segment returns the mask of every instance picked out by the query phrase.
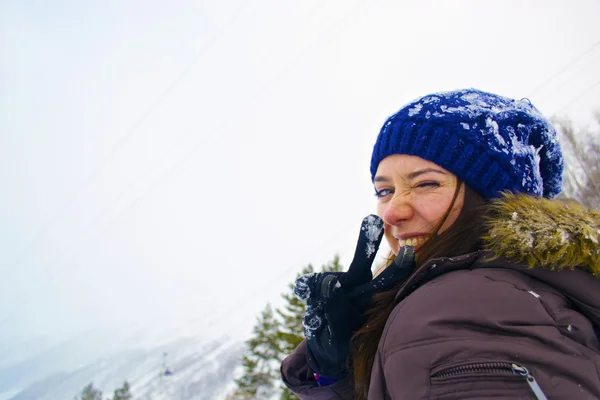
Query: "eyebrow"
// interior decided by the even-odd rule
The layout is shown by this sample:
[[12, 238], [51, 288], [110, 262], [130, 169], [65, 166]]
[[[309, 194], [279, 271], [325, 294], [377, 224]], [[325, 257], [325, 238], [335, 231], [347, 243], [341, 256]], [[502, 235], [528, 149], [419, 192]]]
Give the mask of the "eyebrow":
[[[446, 175], [446, 173], [440, 170], [432, 168], [423, 168], [425, 169], [417, 170], [412, 172], [407, 175], [407, 178], [411, 180], [423, 174], [430, 172], [432, 172], [441, 174]], [[383, 176], [377, 176], [374, 178], [374, 182], [382, 182], [390, 180], [387, 177]]]

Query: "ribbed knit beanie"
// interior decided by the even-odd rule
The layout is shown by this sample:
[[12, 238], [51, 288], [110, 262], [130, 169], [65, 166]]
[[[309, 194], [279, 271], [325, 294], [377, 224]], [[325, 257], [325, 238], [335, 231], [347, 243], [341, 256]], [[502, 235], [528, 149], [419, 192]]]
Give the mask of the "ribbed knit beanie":
[[561, 192], [564, 163], [556, 132], [549, 121], [526, 99], [516, 100], [473, 89], [466, 89], [428, 95], [413, 101], [388, 118], [381, 129], [374, 146], [370, 168], [372, 181], [380, 161], [391, 154], [404, 154], [417, 156], [434, 163], [453, 173], [486, 199], [497, 197], [501, 191], [521, 192], [552, 198]]

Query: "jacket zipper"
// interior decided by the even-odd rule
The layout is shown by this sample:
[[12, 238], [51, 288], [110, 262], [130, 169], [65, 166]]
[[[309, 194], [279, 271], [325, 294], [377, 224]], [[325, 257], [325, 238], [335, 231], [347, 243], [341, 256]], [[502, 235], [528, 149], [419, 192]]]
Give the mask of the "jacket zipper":
[[481, 363], [467, 364], [442, 370], [432, 375], [431, 378], [436, 379], [454, 378], [462, 375], [483, 374], [489, 373], [504, 374], [508, 375], [515, 374], [519, 375], [525, 378], [531, 390], [538, 400], [547, 400], [547, 398], [539, 385], [535, 379], [526, 368], [517, 364], [504, 362], [490, 362], [488, 363]]
[[533, 376], [529, 372], [526, 368], [516, 364], [511, 365], [513, 373], [517, 373], [526, 378], [527, 382], [529, 385], [532, 391], [538, 400], [547, 400], [547, 398], [543, 392], [541, 388]]

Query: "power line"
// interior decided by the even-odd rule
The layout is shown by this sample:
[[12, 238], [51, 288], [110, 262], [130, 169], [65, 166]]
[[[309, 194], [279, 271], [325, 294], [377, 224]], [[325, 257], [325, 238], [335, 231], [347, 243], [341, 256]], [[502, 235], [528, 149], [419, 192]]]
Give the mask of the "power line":
[[578, 95], [572, 99], [558, 110], [552, 114], [554, 118], [555, 115], [559, 113], [566, 109], [570, 106], [576, 102], [581, 98], [600, 85], [600, 81], [597, 81], [597, 82], [586, 89]]
[[544, 82], [533, 89], [533, 91], [529, 93], [527, 97], [531, 97], [532, 95], [551, 82], [557, 77], [569, 69], [583, 58], [592, 51], [598, 46], [600, 45], [600, 40], [595, 43], [588, 49], [579, 55], [560, 70], [551, 76]]
[[[274, 82], [276, 78], [280, 78], [294, 65], [296, 65], [294, 61], [307, 51], [315, 48], [315, 44], [320, 45], [326, 43], [322, 35], [314, 41], [316, 42], [309, 45], [303, 50], [299, 51], [297, 56], [292, 59], [277, 73], [263, 85], [257, 94], [256, 98], [258, 98], [268, 90]], [[149, 188], [149, 190], [136, 199], [130, 206], [123, 210], [120, 214], [124, 214], [127, 210], [134, 207], [150, 192], [162, 181], [173, 173], [178, 165], [182, 163], [192, 155], [197, 149], [199, 144], [192, 146], [189, 152], [182, 157], [177, 163]], [[253, 296], [264, 292], [265, 288], [270, 287], [284, 278], [293, 270], [298, 269], [298, 265], [291, 265], [279, 274], [251, 292], [250, 294], [246, 293], [243, 297], [250, 295]], [[331, 33], [343, 23], [348, 21], [351, 16], [357, 16], [361, 6], [367, 3], [363, 0], [346, 15], [340, 19], [323, 34], [330, 34], [329, 39], [334, 36]], [[353, 222], [328, 238], [318, 246], [311, 252], [316, 252], [323, 248], [342, 233], [358, 223]], [[218, 313], [219, 317], [212, 319], [212, 323], [220, 323], [224, 315], [230, 315], [235, 311], [236, 307], [234, 306], [223, 313]]]
[[569, 76], [564, 79], [560, 80], [560, 84], [558, 81], [552, 87], [547, 89], [544, 94], [544, 97], [549, 98], [553, 98], [552, 94], [557, 92], [559, 93], [563, 93], [567, 92], [575, 86], [573, 81], [577, 80], [587, 72], [591, 72], [593, 75], [593, 71], [597, 70], [598, 68], [595, 61], [600, 61], [600, 52], [596, 52], [598, 57], [594, 58], [588, 57], [585, 64], [581, 63], [571, 70]]
[[[275, 80], [276, 77], [280, 77], [294, 65], [294, 61], [308, 50], [315, 48], [315, 43], [320, 46], [327, 41], [322, 39], [323, 35], [331, 33], [333, 29], [338, 28], [341, 23], [346, 21], [352, 14], [356, 15], [361, 5], [366, 4], [366, 0], [360, 0], [353, 9], [328, 29], [325, 30], [324, 34], [316, 40], [298, 53], [297, 57], [294, 58], [283, 68], [266, 82], [257, 93], [255, 97], [257, 98], [265, 92]], [[144, 197], [154, 190], [157, 185], [172, 174], [178, 166], [188, 159], [198, 148], [204, 142], [200, 141], [194, 145], [189, 147], [187, 152], [175, 162], [172, 167], [167, 170], [162, 177], [154, 181], [154, 183], [130, 204], [119, 212], [108, 223], [104, 225], [104, 230], [112, 225], [124, 214], [129, 210], [137, 206]], [[176, 78], [174, 82], [161, 97], [157, 103], [161, 101], [183, 76], [187, 73], [200, 57], [197, 57], [191, 64], [187, 66], [181, 74]], [[69, 264], [77, 258], [78, 254], [74, 254], [73, 256], [67, 259], [63, 267]], [[72, 203], [68, 203], [52, 220], [56, 220], [64, 211]], [[66, 268], [52, 275], [55, 279], [61, 272], [65, 273]], [[115, 153], [118, 149], [127, 139], [126, 137], [114, 150]], [[0, 323], [1, 328], [9, 317], [5, 317]], [[149, 111], [144, 114], [143, 119], [154, 109], [152, 107]], [[45, 230], [49, 229], [54, 221], [51, 221]], [[94, 176], [89, 181], [87, 186], [93, 182]], [[314, 16], [316, 9], [309, 14]], [[46, 232], [42, 232], [37, 236], [41, 236]], [[128, 137], [134, 132], [131, 130]], [[236, 119], [240, 119], [240, 113]], [[231, 18], [229, 23], [235, 19]]]
[[[307, 51], [316, 47], [315, 45], [321, 45], [328, 41], [323, 39], [324, 34], [329, 34], [328, 40], [333, 37], [333, 33], [342, 23], [347, 22], [352, 17], [356, 17], [362, 5], [367, 4], [366, 0], [360, 0], [353, 9], [328, 29], [313, 43], [309, 45], [304, 49], [298, 52], [297, 56], [289, 61], [284, 67], [263, 85], [257, 94], [257, 98], [269, 89], [275, 80], [285, 74], [292, 66], [296, 65], [295, 61]], [[247, 296], [254, 296], [264, 292], [265, 289], [280, 281], [283, 277], [287, 277], [290, 272], [299, 267], [296, 265], [291, 265], [279, 274], [251, 292], [239, 297], [238, 305], [242, 303]], [[216, 318], [211, 319], [211, 325], [219, 323], [226, 317], [228, 318], [238, 310], [240, 306], [233, 306], [222, 312], [215, 311]], [[331, 236], [314, 249], [314, 253], [323, 248], [330, 242], [351, 227], [359, 223], [354, 222], [349, 224], [337, 233]], [[190, 156], [197, 149], [198, 145], [196, 145], [179, 161], [182, 162]], [[169, 176], [173, 172], [174, 166], [166, 174], [163, 179]], [[239, 321], [233, 328], [236, 329], [243, 321]], [[153, 185], [151, 190], [157, 185]], [[140, 196], [136, 201], [141, 199]], [[249, 316], [254, 318], [254, 315]]]
[[[130, 210], [136, 207], [141, 201], [145, 197], [155, 190], [157, 186], [168, 178], [184, 163], [196, 152], [200, 145], [205, 144], [202, 139], [194, 144], [187, 146], [187, 151], [181, 156], [164, 172], [162, 176], [157, 179], [140, 195], [132, 202], [115, 215], [108, 223], [104, 224], [104, 230], [112, 225], [123, 215]], [[255, 100], [261, 97], [272, 85], [276, 78], [281, 77], [292, 66], [296, 64], [293, 62], [307, 50], [314, 48], [314, 45], [309, 45], [296, 57], [291, 60], [287, 65], [269, 79], [264, 84], [255, 95]], [[358, 10], [358, 6], [349, 13], [338, 21], [338, 23], [343, 21]], [[238, 122], [243, 114], [238, 114], [234, 120], [230, 122], [230, 126]], [[77, 254], [66, 260], [66, 265], [76, 259]], [[325, 43], [323, 39], [319, 38], [315, 41], [320, 44]], [[123, 192], [117, 199], [115, 203], [123, 197]], [[98, 230], [90, 230], [92, 233]], [[186, 136], [193, 136], [192, 133]], [[359, 5], [366, 0], [362, 0]], [[311, 14], [314, 14], [314, 9]]]
[[[18, 264], [27, 254], [27, 250], [37, 242], [41, 240], [56, 223], [72, 206], [95, 181], [103, 170], [114, 157], [120, 148], [133, 137], [139, 127], [146, 118], [157, 108], [198, 61], [206, 54], [207, 50], [217, 42], [224, 33], [228, 31], [229, 26], [235, 21], [250, 2], [245, 0], [241, 5], [231, 16], [224, 25], [211, 36], [200, 49], [198, 53], [186, 67], [179, 73], [168, 87], [159, 95], [157, 99], [142, 115], [134, 124], [128, 132], [123, 136], [119, 140], [111, 149], [100, 165], [85, 181], [78, 193], [65, 202], [43, 227], [33, 237], [22, 249], [16, 258], [15, 264]], [[0, 322], [0, 328], [2, 328], [10, 316], [3, 318]]]
[[[197, 150], [199, 146], [206, 143], [203, 141], [198, 141], [197, 143], [183, 147], [189, 150], [182, 156], [180, 156], [177, 160], [162, 176], [155, 180], [151, 186], [145, 190], [143, 194], [134, 199], [134, 201], [117, 213], [117, 217], [110, 220], [104, 227], [111, 225], [122, 215], [139, 204], [140, 200], [153, 190], [156, 186], [162, 182], [167, 178]], [[88, 226], [91, 233], [92, 231], [91, 227], [95, 226], [97, 222], [101, 222], [103, 218], [110, 214], [110, 210], [124, 198], [127, 191], [125, 188], [114, 200], [109, 207], [105, 208], [104, 212]], [[310, 21], [317, 13], [328, 1], [322, 1], [307, 14]], [[271, 82], [275, 80], [274, 76], [266, 81], [264, 85], [260, 88], [255, 97], [257, 98], [265, 92]], [[73, 255], [65, 257], [62, 261], [67, 264], [73, 261], [77, 257], [77, 253]], [[143, 173], [143, 177], [149, 176], [152, 171], [152, 166]], [[279, 71], [279, 76], [288, 69], [292, 63], [290, 62], [287, 67]], [[181, 73], [171, 86], [170, 88], [174, 87], [177, 80], [180, 80], [184, 73]], [[166, 151], [158, 161], [161, 162], [168, 156]], [[138, 175], [137, 179], [132, 180], [128, 187], [132, 186], [135, 180], [139, 181], [142, 175]], [[185, 73], [191, 68], [192, 64], [186, 66]], [[191, 133], [183, 137], [193, 137], [195, 133]], [[51, 263], [59, 260], [62, 256], [58, 255], [57, 259], [51, 261]], [[153, 110], [151, 109], [145, 113], [146, 117]], [[241, 115], [237, 115], [236, 121], [241, 119]], [[61, 253], [64, 255], [65, 251]]]
[[[76, 201], [96, 179], [101, 171], [111, 160], [122, 146], [132, 137], [136, 130], [142, 123], [157, 107], [176, 86], [191, 69], [202, 57], [210, 46], [215, 43], [232, 22], [236, 20], [238, 16], [248, 2], [246, 1], [232, 16], [225, 25], [209, 39], [195, 58], [178, 75], [169, 86], [159, 97], [156, 101], [142, 116], [134, 125], [128, 133], [121, 138], [115, 147], [113, 147], [102, 163], [100, 168], [94, 172], [82, 187], [82, 189], [76, 199], [72, 201], [67, 201], [51, 219], [38, 233], [31, 242], [23, 247], [23, 251], [17, 256], [16, 264], [26, 255], [26, 250], [43, 237], [56, 222]], [[312, 19], [325, 4], [326, 6], [327, 1], [322, 1], [308, 13], [308, 20]], [[204, 142], [199, 142], [195, 145], [191, 146], [191, 150], [179, 161], [184, 161]], [[116, 197], [112, 204], [118, 203], [124, 196], [126, 189]], [[269, 86], [268, 83], [274, 81], [274, 76], [259, 90], [259, 95]], [[129, 209], [138, 202], [139, 198], [134, 201], [134, 203], [125, 209]], [[177, 162], [169, 171], [173, 170], [181, 162]], [[105, 216], [111, 208], [110, 206], [104, 212]], [[144, 175], [147, 176], [150, 171], [150, 167]], [[96, 221], [100, 221], [104, 216], [100, 216]], [[193, 136], [193, 134], [189, 134], [185, 137]], [[165, 160], [163, 156], [159, 161]], [[96, 225], [94, 221], [90, 226]], [[284, 68], [279, 75], [286, 70]]]

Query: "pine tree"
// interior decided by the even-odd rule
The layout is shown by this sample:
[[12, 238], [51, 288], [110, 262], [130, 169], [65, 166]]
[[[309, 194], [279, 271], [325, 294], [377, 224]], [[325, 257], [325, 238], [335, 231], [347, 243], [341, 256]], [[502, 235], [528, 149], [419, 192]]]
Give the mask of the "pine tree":
[[132, 399], [132, 395], [130, 392], [130, 386], [128, 382], [124, 381], [123, 385], [119, 388], [118, 388], [114, 391], [113, 398], [112, 400], [130, 400]]
[[234, 399], [244, 399], [267, 398], [273, 395], [274, 389], [274, 383], [278, 377], [274, 365], [281, 356], [281, 350], [278, 339], [278, 332], [280, 329], [280, 322], [275, 316], [270, 303], [265, 308], [261, 313], [253, 330], [253, 337], [246, 342], [248, 353], [243, 358], [242, 365], [244, 370], [242, 377], [236, 380], [237, 390], [227, 398]]
[[89, 383], [82, 391], [80, 395], [81, 396], [76, 397], [75, 400], [102, 400], [102, 393], [99, 389], [94, 388], [93, 383]]
[[[288, 284], [288, 292], [283, 294], [282, 297], [286, 302], [282, 309], [278, 309], [277, 312], [282, 321], [282, 326], [278, 334], [278, 338], [281, 343], [282, 352], [284, 357], [297, 347], [301, 343], [304, 338], [303, 332], [302, 317], [306, 307], [305, 303], [297, 298], [293, 293], [294, 283]], [[281, 400], [291, 400], [298, 398], [283, 384], [281, 384]], [[314, 267], [310, 264], [303, 268], [301, 272], [297, 274], [296, 279], [300, 276], [314, 272]]]

